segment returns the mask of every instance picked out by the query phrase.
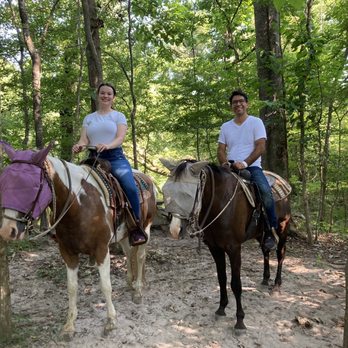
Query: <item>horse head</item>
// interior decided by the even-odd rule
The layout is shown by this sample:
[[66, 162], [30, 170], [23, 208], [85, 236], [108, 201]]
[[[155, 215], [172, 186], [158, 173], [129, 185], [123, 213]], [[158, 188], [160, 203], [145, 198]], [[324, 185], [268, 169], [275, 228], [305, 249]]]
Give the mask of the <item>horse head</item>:
[[187, 220], [192, 212], [195, 200], [197, 189], [201, 179], [200, 174], [202, 170], [208, 163], [208, 161], [203, 161], [183, 160], [176, 163], [162, 159], [161, 160], [162, 164], [168, 169], [170, 170], [170, 175], [162, 188], [164, 199], [165, 210], [172, 215], [172, 218], [170, 226], [170, 231], [174, 239], [178, 239], [181, 227], [181, 220], [183, 219]]
[[7, 154], [11, 162], [3, 171], [0, 176], [0, 184], [1, 206], [3, 210], [3, 218], [0, 230], [0, 235], [4, 240], [24, 239], [24, 232], [28, 222], [39, 217], [49, 204], [52, 198], [52, 193], [44, 174], [44, 163], [49, 152], [52, 147], [52, 144], [43, 149], [38, 151], [28, 150], [18, 151], [14, 150], [10, 144], [0, 141], [0, 146]]

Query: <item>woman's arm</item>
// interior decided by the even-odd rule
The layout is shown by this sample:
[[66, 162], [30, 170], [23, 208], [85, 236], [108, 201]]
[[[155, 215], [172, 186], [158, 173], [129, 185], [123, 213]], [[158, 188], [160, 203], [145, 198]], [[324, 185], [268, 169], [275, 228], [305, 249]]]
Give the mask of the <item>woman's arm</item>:
[[73, 145], [72, 149], [73, 153], [78, 153], [82, 151], [89, 143], [89, 138], [88, 140], [87, 132], [85, 127], [82, 127], [79, 141], [74, 145]]

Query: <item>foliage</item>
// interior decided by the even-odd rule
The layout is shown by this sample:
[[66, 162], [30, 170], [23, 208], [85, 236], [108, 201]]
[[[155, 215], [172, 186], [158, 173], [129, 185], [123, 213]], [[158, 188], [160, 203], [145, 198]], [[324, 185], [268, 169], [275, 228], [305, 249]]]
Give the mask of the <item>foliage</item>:
[[[132, 103], [129, 85], [130, 60], [128, 34], [130, 34], [133, 53], [135, 91], [137, 106], [135, 125], [139, 167], [153, 176], [160, 188], [168, 174], [158, 161], [160, 157], [176, 159], [188, 157], [216, 161], [216, 143], [220, 125], [231, 117], [228, 100], [231, 90], [238, 87], [246, 90], [250, 97], [250, 113], [257, 115], [261, 104], [258, 98], [258, 79], [256, 67], [254, 15], [252, 1], [220, 1], [136, 0], [132, 1], [131, 30], [127, 18], [127, 2], [100, 0], [98, 4], [98, 15], [103, 25], [100, 32], [104, 78], [117, 86], [117, 108], [129, 117]], [[327, 183], [325, 220], [319, 224], [322, 231], [336, 230], [347, 233], [348, 198], [347, 177], [348, 170], [347, 103], [347, 17], [344, 0], [322, 0], [315, 2], [312, 11], [311, 40], [306, 37], [305, 1], [272, 0], [281, 15], [281, 31], [283, 59], [280, 71], [286, 88], [285, 107], [287, 116], [289, 169], [294, 190], [293, 202], [295, 210], [302, 211], [300, 196], [302, 174], [299, 170], [299, 104], [304, 101], [306, 127], [305, 144], [308, 186], [314, 222], [318, 210], [322, 164], [327, 160]], [[42, 106], [45, 143], [56, 138], [58, 145], [53, 151], [54, 156], [64, 154], [78, 137], [82, 118], [90, 111], [89, 99], [93, 92], [89, 90], [85, 51], [86, 45], [83, 30], [83, 19], [79, 2], [61, 0], [50, 24], [45, 43], [38, 45], [42, 56]], [[16, 4], [12, 4], [14, 18], [8, 1], [0, 3], [0, 31], [2, 38], [0, 49], [1, 88], [0, 93], [0, 136], [18, 148], [23, 147], [24, 133], [24, 108], [32, 105], [23, 96], [23, 86], [31, 86], [30, 58], [25, 50], [21, 75], [19, 55], [21, 45], [17, 31], [21, 32]], [[26, 1], [32, 34], [39, 44], [52, 1]], [[297, 86], [306, 77], [305, 100], [298, 100]], [[129, 131], [124, 147], [127, 155], [132, 160], [131, 136]], [[325, 154], [325, 143], [331, 106], [333, 109], [329, 132], [329, 150]], [[33, 147], [35, 143], [32, 119], [28, 146]], [[307, 78], [307, 59], [310, 54], [313, 58], [313, 65]]]

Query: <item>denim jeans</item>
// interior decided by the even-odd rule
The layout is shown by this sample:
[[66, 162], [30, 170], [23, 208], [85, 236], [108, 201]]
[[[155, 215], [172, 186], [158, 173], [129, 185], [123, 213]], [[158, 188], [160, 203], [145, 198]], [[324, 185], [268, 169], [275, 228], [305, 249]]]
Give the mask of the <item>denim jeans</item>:
[[99, 154], [99, 158], [109, 161], [111, 165], [112, 170], [112, 174], [116, 177], [125, 193], [130, 203], [134, 213], [135, 217], [140, 221], [140, 205], [138, 193], [138, 189], [133, 176], [132, 169], [129, 162], [126, 158], [121, 147], [116, 149], [106, 150]]
[[264, 205], [270, 226], [277, 229], [278, 225], [278, 221], [276, 215], [275, 209], [275, 205], [271, 189], [266, 177], [261, 168], [256, 166], [252, 166], [247, 168], [251, 175], [250, 180], [257, 185]]

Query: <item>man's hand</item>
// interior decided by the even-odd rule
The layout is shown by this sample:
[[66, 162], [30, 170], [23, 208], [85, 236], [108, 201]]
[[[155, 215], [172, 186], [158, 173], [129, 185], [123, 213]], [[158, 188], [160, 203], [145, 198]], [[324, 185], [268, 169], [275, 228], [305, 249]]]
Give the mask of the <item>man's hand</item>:
[[247, 163], [244, 161], [236, 161], [238, 162], [234, 162], [232, 165], [234, 169], [235, 168], [237, 170], [242, 170], [248, 167]]

